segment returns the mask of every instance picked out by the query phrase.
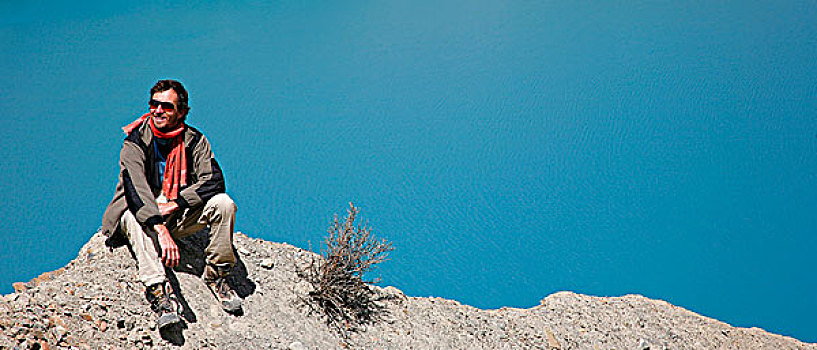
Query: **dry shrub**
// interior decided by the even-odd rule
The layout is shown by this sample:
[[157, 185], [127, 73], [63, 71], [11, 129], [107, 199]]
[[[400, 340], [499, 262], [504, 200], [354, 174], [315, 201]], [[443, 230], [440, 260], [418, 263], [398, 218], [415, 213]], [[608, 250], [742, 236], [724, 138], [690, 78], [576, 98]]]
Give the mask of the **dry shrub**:
[[310, 283], [313, 289], [309, 294], [310, 299], [327, 317], [328, 323], [333, 324], [343, 332], [354, 329], [356, 325], [370, 320], [378, 310], [373, 298], [374, 294], [369, 285], [379, 281], [363, 281], [363, 274], [371, 270], [378, 264], [386, 260], [388, 253], [394, 249], [390, 242], [376, 239], [367, 224], [354, 224], [360, 209], [349, 203], [348, 215], [344, 221], [339, 221], [336, 214], [333, 223], [328, 230], [328, 236], [325, 241], [325, 246], [321, 251], [322, 258], [312, 260], [300, 273], [303, 278]]

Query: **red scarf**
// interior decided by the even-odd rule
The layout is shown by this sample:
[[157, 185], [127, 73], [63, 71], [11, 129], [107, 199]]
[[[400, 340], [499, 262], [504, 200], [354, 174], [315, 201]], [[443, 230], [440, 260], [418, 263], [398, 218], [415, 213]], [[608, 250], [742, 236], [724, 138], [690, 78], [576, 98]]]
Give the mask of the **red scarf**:
[[[168, 200], [175, 200], [178, 196], [179, 188], [187, 185], [186, 178], [187, 174], [186, 151], [184, 145], [182, 133], [185, 127], [183, 122], [177, 129], [167, 132], [159, 131], [154, 125], [152, 117], [148, 123], [152, 131], [154, 136], [163, 139], [173, 139], [172, 149], [167, 157], [162, 187], [162, 191]], [[142, 123], [152, 114], [148, 113], [122, 128], [125, 133], [128, 134]]]

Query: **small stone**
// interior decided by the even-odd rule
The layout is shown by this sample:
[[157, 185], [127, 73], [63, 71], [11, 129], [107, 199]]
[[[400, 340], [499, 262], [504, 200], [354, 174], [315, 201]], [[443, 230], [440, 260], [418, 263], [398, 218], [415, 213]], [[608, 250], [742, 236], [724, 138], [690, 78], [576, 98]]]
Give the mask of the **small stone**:
[[650, 350], [650, 346], [648, 342], [644, 339], [640, 339], [639, 341], [638, 348], [640, 350]]
[[61, 340], [67, 333], [67, 330], [63, 327], [58, 325], [58, 326], [54, 328], [55, 333], [56, 337], [57, 340]]
[[301, 342], [297, 341], [296, 341], [289, 344], [288, 349], [291, 350], [306, 350], [306, 348]]
[[242, 333], [247, 331], [250, 327], [247, 323], [239, 321], [234, 321], [236, 322], [229, 323], [228, 325], [230, 329], [231, 330], [237, 333]]
[[268, 259], [263, 259], [260, 264], [260, 266], [267, 269], [271, 269], [274, 265], [274, 260], [272, 259], [266, 258]]
[[142, 343], [149, 346], [152, 345], [152, 338], [150, 334], [148, 333], [143, 333], [141, 337], [141, 339]]
[[102, 332], [104, 332], [107, 330], [108, 326], [107, 322], [102, 320], [97, 320], [97, 324], [96, 325], [98, 329]]
[[125, 319], [120, 317], [121, 318], [117, 319], [117, 328], [125, 328]]
[[249, 256], [250, 254], [250, 252], [246, 249], [242, 247], [241, 247], [237, 249], [238, 253], [242, 256]]
[[554, 335], [550, 330], [546, 328], [545, 330], [547, 339], [548, 347], [549, 350], [561, 350], [561, 346], [560, 344]]
[[309, 283], [305, 281], [298, 281], [293, 287], [292, 291], [298, 295], [307, 295], [314, 290], [313, 286]]
[[406, 297], [404, 293], [398, 289], [392, 286], [388, 286], [382, 289], [382, 293], [388, 298], [386, 299], [406, 299]]

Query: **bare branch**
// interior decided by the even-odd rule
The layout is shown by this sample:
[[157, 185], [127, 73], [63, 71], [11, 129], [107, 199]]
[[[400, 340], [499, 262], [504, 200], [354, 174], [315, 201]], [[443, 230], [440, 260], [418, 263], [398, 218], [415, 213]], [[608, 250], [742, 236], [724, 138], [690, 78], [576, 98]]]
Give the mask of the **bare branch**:
[[332, 323], [344, 334], [357, 324], [366, 321], [375, 310], [372, 300], [372, 291], [368, 286], [378, 281], [363, 281], [363, 275], [375, 268], [377, 264], [387, 260], [388, 253], [394, 249], [391, 243], [384, 240], [376, 240], [367, 223], [354, 225], [359, 211], [350, 201], [347, 217], [341, 222], [336, 215], [327, 231], [328, 235], [325, 241], [325, 246], [321, 251], [322, 259], [314, 259], [298, 273], [314, 287], [310, 294], [312, 300], [328, 317], [328, 322]]

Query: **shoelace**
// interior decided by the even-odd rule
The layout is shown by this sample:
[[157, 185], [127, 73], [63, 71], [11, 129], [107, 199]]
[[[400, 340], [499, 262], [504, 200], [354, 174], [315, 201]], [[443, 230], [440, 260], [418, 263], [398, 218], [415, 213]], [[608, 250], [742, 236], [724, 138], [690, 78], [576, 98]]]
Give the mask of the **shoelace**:
[[177, 301], [175, 296], [172, 292], [172, 287], [167, 284], [162, 284], [152, 290], [151, 293], [156, 298], [159, 310], [163, 311], [174, 312], [178, 312], [180, 308], [180, 303]]
[[182, 306], [175, 295], [169, 295], [168, 298], [168, 304], [169, 310], [174, 312], [181, 313], [182, 313]]
[[227, 283], [226, 278], [222, 277], [216, 280], [216, 289], [220, 295], [225, 297], [230, 296], [230, 288], [228, 284]]

